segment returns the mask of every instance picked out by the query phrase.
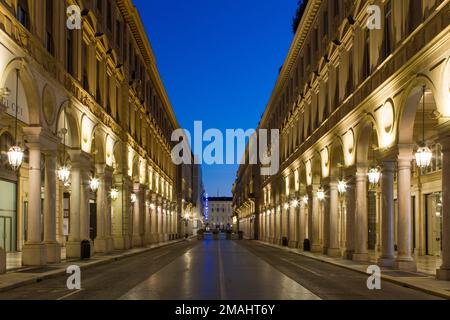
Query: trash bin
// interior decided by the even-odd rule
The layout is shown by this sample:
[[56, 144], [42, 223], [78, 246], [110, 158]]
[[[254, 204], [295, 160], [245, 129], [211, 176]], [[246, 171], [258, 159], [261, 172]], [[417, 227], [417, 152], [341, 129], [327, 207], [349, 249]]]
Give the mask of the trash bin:
[[81, 259], [84, 260], [90, 259], [91, 252], [91, 248], [90, 241], [88, 240], [83, 240], [81, 243]]
[[282, 240], [282, 246], [287, 247], [288, 245], [288, 238], [287, 237], [283, 237]]
[[303, 250], [306, 251], [311, 251], [310, 241], [309, 239], [305, 239], [303, 243]]

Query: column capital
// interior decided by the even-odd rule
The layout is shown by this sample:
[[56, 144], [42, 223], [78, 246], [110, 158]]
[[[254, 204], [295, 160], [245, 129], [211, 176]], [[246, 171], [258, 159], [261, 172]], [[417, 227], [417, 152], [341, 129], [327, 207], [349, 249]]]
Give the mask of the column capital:
[[56, 151], [59, 140], [51, 131], [45, 128], [41, 127], [24, 127], [23, 130], [25, 136], [26, 144], [29, 149], [39, 149], [43, 151]]
[[401, 161], [406, 161], [411, 162], [414, 158], [414, 154], [413, 154], [415, 146], [411, 144], [400, 144], [397, 146], [398, 156], [398, 160]]
[[72, 166], [74, 167], [78, 167], [81, 169], [90, 169], [92, 159], [92, 155], [89, 154], [79, 149], [77, 150], [69, 150], [67, 151], [70, 157]]

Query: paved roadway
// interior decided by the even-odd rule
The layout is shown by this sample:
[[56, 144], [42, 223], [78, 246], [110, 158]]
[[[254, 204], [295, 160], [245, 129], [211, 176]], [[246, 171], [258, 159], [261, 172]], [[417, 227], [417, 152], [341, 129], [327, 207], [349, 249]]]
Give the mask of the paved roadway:
[[128, 300], [137, 299], [151, 300], [156, 299], [174, 300], [183, 299], [233, 300], [250, 299], [272, 300], [331, 299], [436, 299], [433, 296], [386, 282], [382, 282], [382, 291], [369, 291], [366, 286], [367, 277], [359, 273], [336, 267], [254, 242], [246, 241], [207, 240], [203, 241], [191, 240], [152, 250], [136, 256], [82, 271], [82, 289], [78, 291], [69, 291], [66, 287], [67, 277], [63, 276], [0, 293], [0, 299], [124, 299]]

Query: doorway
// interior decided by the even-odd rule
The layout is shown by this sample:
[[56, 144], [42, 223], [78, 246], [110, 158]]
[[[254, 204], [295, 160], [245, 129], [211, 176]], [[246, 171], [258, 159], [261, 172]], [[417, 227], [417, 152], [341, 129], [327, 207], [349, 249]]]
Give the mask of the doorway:
[[16, 226], [17, 221], [16, 214], [17, 216], [16, 207], [16, 184], [11, 182], [0, 180], [0, 194], [2, 195], [0, 198], [0, 247], [4, 248], [6, 252], [15, 252], [16, 250], [17, 224]]
[[441, 192], [425, 195], [426, 215], [426, 254], [433, 256], [440, 256], [442, 247], [442, 196]]

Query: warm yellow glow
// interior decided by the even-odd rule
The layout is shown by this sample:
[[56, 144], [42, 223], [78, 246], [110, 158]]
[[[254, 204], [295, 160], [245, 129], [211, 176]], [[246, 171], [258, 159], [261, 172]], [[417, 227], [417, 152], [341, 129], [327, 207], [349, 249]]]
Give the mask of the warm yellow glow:
[[286, 177], [285, 178], [285, 190], [286, 196], [289, 196], [289, 191], [290, 193], [289, 186], [289, 176], [288, 176]]
[[322, 173], [322, 177], [326, 178], [327, 177], [329, 176], [329, 153], [328, 148], [324, 148], [321, 152], [321, 157]]
[[114, 140], [109, 136], [107, 136], [106, 141], [106, 164], [111, 167], [113, 166], [114, 142]]
[[347, 166], [351, 166], [354, 164], [355, 158], [355, 154], [354, 149], [355, 151], [354, 140], [354, 134], [352, 130], [349, 130], [348, 132], [343, 135], [342, 139], [344, 151], [344, 157], [345, 165]]
[[307, 186], [312, 184], [312, 175], [311, 160], [308, 160], [305, 165], [306, 173]]
[[133, 174], [133, 163], [134, 151], [130, 146], [128, 149], [128, 176], [130, 176], [130, 178]]
[[295, 190], [297, 193], [299, 190], [300, 185], [299, 176], [299, 171], [297, 168], [294, 172], [294, 176]]
[[85, 115], [82, 119], [81, 123], [82, 137], [81, 146], [83, 151], [89, 153], [91, 152], [92, 144], [92, 133], [94, 125], [92, 121]]

